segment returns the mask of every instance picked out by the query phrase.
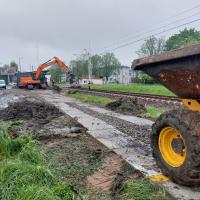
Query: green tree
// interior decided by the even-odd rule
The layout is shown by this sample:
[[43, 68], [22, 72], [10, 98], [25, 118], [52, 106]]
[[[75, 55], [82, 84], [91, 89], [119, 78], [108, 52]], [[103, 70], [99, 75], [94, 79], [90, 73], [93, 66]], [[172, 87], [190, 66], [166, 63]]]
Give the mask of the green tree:
[[105, 53], [102, 57], [102, 75], [104, 78], [105, 76], [107, 80], [108, 78], [112, 73], [117, 71], [121, 65], [117, 58], [115, 57], [114, 53]]
[[54, 64], [50, 69], [51, 79], [55, 81], [55, 83], [60, 83], [61, 81], [61, 77], [64, 73], [65, 74], [61, 68], [56, 64]]
[[92, 74], [97, 77], [103, 76], [102, 75], [101, 70], [100, 70], [102, 66], [102, 57], [99, 55], [97, 54], [92, 56], [90, 61], [91, 61], [92, 70]]
[[18, 71], [18, 65], [15, 61], [11, 61], [10, 63], [10, 67], [12, 67], [16, 68], [16, 71]]
[[[152, 36], [145, 40], [145, 41], [141, 46], [139, 50], [135, 53], [137, 53], [139, 57], [153, 56], [154, 55], [159, 54], [163, 52], [165, 48], [165, 39], [161, 37], [162, 38], [157, 38], [154, 36]], [[137, 75], [139, 76], [134, 79], [136, 79], [135, 81], [145, 83], [154, 83], [155, 81], [154, 79], [145, 73], [143, 72], [141, 72]], [[134, 82], [134, 80], [132, 81]]]
[[17, 68], [18, 66], [18, 65], [15, 61], [11, 61], [10, 63], [10, 67], [14, 67]]
[[152, 77], [147, 74], [143, 72], [141, 72], [140, 76], [141, 82], [147, 84], [151, 84], [156, 82]]
[[179, 48], [186, 47], [195, 44], [200, 43], [200, 32], [193, 28], [188, 29], [186, 28], [182, 31], [181, 31], [177, 34], [172, 35], [166, 42], [165, 49], [167, 51], [173, 50]]
[[88, 74], [88, 66], [89, 62], [88, 57], [89, 59], [89, 53], [86, 51], [84, 51], [81, 55], [77, 56], [76, 59], [70, 61], [70, 66], [72, 69], [73, 75], [74, 73], [77, 77], [82, 76], [87, 76]]
[[18, 69], [18, 65], [15, 61], [11, 61], [10, 64], [6, 64], [2, 67], [8, 68], [11, 67], [15, 67], [17, 71]]
[[145, 41], [141, 46], [139, 50], [136, 52], [140, 58], [141, 57], [150, 56], [158, 54], [163, 52], [165, 47], [165, 39], [163, 38], [157, 38], [154, 36], [152, 36], [145, 40]]
[[102, 77], [109, 77], [112, 73], [118, 69], [121, 64], [120, 63], [113, 53], [106, 53], [102, 55], [100, 55], [96, 54], [91, 56], [88, 52], [85, 51], [84, 53], [79, 56], [75, 59], [71, 61], [70, 62], [70, 66], [72, 69], [73, 73], [77, 76], [88, 76], [88, 66], [90, 63], [91, 67], [92, 74], [93, 76]]

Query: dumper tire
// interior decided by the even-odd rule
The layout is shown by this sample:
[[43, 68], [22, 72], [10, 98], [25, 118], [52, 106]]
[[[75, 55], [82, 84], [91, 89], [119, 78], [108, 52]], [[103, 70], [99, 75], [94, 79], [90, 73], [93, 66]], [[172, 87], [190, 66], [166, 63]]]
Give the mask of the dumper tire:
[[[153, 125], [151, 135], [151, 142], [152, 152], [157, 164], [161, 170], [163, 174], [169, 177], [173, 181], [178, 184], [189, 186], [200, 186], [200, 112], [194, 112], [186, 108], [182, 109], [168, 111], [160, 115], [160, 116]], [[182, 138], [184, 141], [186, 149], [185, 160], [181, 166], [175, 167], [170, 165], [164, 160], [161, 152], [159, 146], [159, 136], [162, 130], [167, 127], [171, 127], [177, 130], [181, 133]]]

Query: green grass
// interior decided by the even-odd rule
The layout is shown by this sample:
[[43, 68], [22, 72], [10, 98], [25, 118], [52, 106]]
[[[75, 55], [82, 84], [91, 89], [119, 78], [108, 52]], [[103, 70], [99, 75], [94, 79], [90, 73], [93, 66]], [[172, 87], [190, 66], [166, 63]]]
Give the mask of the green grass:
[[72, 94], [68, 94], [68, 96], [81, 100], [83, 100], [85, 102], [89, 103], [96, 104], [104, 106], [113, 101], [112, 99], [104, 97], [96, 96], [88, 95], [81, 93], [77, 93], [79, 92]]
[[[48, 154], [44, 153], [39, 143], [31, 138], [31, 136], [21, 136], [17, 138], [12, 138], [9, 133], [11, 124], [7, 123], [0, 127], [0, 196], [2, 200], [72, 200], [76, 200], [80, 199], [75, 191], [76, 190], [81, 195], [84, 200], [88, 199], [87, 193], [80, 193], [79, 188], [72, 186], [69, 180], [71, 178], [79, 177], [77, 182], [82, 182], [80, 177], [84, 177], [86, 175], [91, 175], [91, 171], [96, 171], [99, 167], [100, 164], [98, 160], [93, 160], [92, 152], [88, 150], [90, 165], [84, 165], [79, 162], [75, 162], [72, 166], [70, 163], [66, 163], [65, 167], [68, 172], [65, 177], [65, 182], [63, 182], [63, 178], [54, 172], [49, 163], [50, 157]], [[156, 187], [146, 180], [133, 180], [130, 178], [124, 185], [123, 190], [118, 199], [141, 200], [152, 200], [157, 199], [161, 200], [168, 199], [163, 189]], [[109, 200], [116, 198], [111, 198], [109, 194], [100, 192], [99, 194], [96, 194], [97, 199], [101, 198]], [[60, 164], [61, 160], [54, 160], [54, 164]], [[49, 151], [56, 151], [53, 147]], [[47, 155], [49, 160], [47, 162]]]
[[62, 200], [60, 199], [70, 200], [77, 199], [75, 194], [70, 185], [59, 181], [59, 177], [55, 176], [48, 167], [48, 164], [42, 151], [38, 143], [29, 136], [23, 136], [16, 138], [12, 138], [9, 134], [10, 127], [11, 125], [7, 123], [0, 127], [0, 193], [1, 199], [6, 200], [27, 200], [25, 199], [34, 200]]
[[156, 118], [160, 116], [160, 114], [162, 114], [165, 110], [162, 108], [158, 108], [151, 106], [147, 106], [146, 110], [147, 108], [147, 110], [145, 114], [145, 118], [146, 117]]
[[[70, 160], [69, 158], [68, 162], [64, 161], [60, 161], [59, 163], [59, 156], [61, 156], [58, 149], [54, 148], [53, 147], [51, 151], [50, 149], [47, 153], [50, 160], [54, 160], [55, 161], [51, 163], [50, 167], [52, 170], [53, 172], [56, 168], [55, 174], [56, 174], [59, 176], [63, 176], [63, 180], [66, 179], [68, 180], [68, 183], [72, 184], [76, 189], [76, 190], [81, 192], [82, 194], [86, 194], [87, 192], [85, 186], [85, 184], [81, 181], [79, 180], [85, 180], [86, 177], [89, 176], [95, 172], [101, 165], [101, 161], [93, 158], [91, 152], [89, 153], [88, 154], [90, 162], [89, 164], [87, 163], [83, 163], [83, 161], [78, 159], [75, 155], [74, 158], [74, 160]], [[79, 154], [79, 156], [83, 156], [81, 155]]]
[[120, 199], [135, 200], [168, 200], [167, 195], [164, 190], [151, 184], [148, 180], [142, 179], [138, 180], [128, 180], [125, 184]]
[[[133, 83], [135, 84], [111, 84], [99, 85], [95, 85], [91, 84], [91, 89], [98, 89], [107, 90], [116, 91], [129, 92], [136, 93], [153, 94], [161, 95], [172, 96], [176, 96], [173, 93], [163, 86], [158, 84], [139, 84]], [[87, 84], [86, 86], [82, 86], [84, 87], [88, 87]]]

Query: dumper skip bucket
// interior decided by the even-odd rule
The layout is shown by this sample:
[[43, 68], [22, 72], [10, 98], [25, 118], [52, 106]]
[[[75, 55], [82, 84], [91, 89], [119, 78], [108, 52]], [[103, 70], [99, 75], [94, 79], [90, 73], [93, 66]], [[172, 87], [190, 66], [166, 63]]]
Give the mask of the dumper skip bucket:
[[193, 46], [186, 48], [179, 49], [174, 51], [167, 52], [159, 55], [138, 59], [134, 60], [132, 66], [133, 70], [139, 70], [143, 71], [152, 77], [156, 80], [161, 84], [165, 86], [174, 93], [181, 98], [194, 99], [200, 99], [200, 45], [193, 45]]

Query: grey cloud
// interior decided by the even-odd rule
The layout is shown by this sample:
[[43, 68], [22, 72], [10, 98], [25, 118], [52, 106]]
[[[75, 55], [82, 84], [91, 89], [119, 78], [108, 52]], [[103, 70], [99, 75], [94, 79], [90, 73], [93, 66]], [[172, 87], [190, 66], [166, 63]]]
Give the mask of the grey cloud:
[[[193, 6], [200, 2], [197, 0], [170, 0], [166, 1], [154, 0], [71, 0], [36, 0], [32, 1], [22, 0], [0, 0], [0, 64], [10, 62], [12, 59], [17, 61], [19, 56], [23, 57], [22, 62], [24, 66], [37, 65], [36, 58], [36, 46], [39, 45], [40, 62], [45, 61], [55, 54], [68, 62], [72, 58], [74, 54], [79, 53], [84, 49], [89, 47], [89, 43], [91, 40], [93, 52], [100, 49], [115, 41], [128, 35], [134, 35], [140, 28], [147, 27], [154, 22], [162, 20], [175, 13]], [[139, 44], [135, 44], [119, 50], [115, 52], [123, 64], [130, 64], [134, 56]]]

